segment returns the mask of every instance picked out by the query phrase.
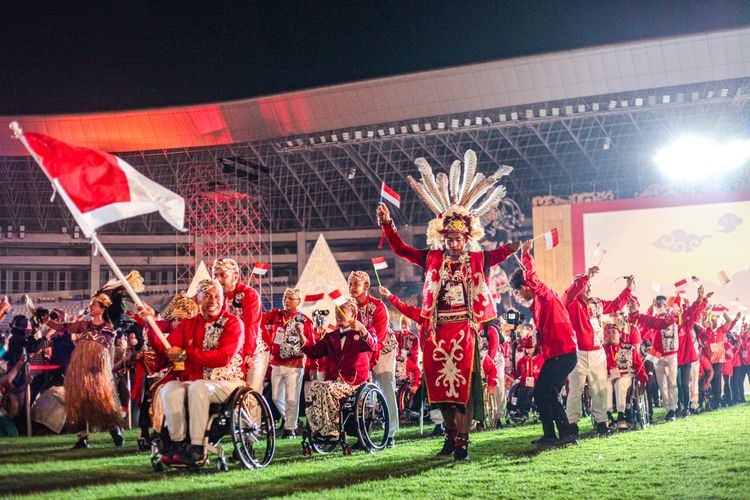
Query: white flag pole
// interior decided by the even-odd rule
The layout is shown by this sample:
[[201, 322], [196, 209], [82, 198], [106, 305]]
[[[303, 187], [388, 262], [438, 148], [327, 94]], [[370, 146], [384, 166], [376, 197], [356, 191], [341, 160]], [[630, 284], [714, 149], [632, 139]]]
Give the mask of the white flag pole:
[[[137, 306], [143, 306], [143, 303], [134, 290], [110, 255], [98, 238], [95, 232], [91, 237], [91, 240], [95, 245], [101, 255], [118, 278], [128, 294]], [[171, 345], [163, 334], [152, 316], [147, 316], [146, 319], [149, 325], [154, 331], [166, 349], [170, 349]]]

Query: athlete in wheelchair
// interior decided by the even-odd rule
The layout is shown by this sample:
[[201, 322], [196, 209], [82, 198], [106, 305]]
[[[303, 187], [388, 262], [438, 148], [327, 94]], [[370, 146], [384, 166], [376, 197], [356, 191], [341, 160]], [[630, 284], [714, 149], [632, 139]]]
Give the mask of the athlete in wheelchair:
[[356, 301], [351, 298], [336, 308], [337, 328], [318, 340], [303, 338], [303, 352], [308, 356], [315, 359], [326, 357], [328, 362], [326, 380], [316, 382], [312, 385], [306, 404], [307, 428], [303, 433], [302, 450], [307, 456], [314, 451], [327, 454], [341, 444], [345, 456], [351, 454], [353, 448], [347, 441], [347, 435], [357, 436], [356, 445], [369, 452], [382, 450], [386, 444], [390, 428], [389, 414], [384, 394], [373, 384], [368, 382], [370, 374], [370, 360], [378, 338], [360, 322], [356, 320], [358, 309]]
[[533, 399], [534, 388], [542, 366], [543, 360], [540, 354], [535, 354], [535, 348], [532, 337], [527, 337], [522, 340], [521, 345], [525, 353], [516, 363], [516, 368], [514, 372], [515, 380], [509, 391], [506, 415], [506, 424], [513, 423], [517, 425], [525, 423], [535, 409]]
[[[610, 386], [610, 410], [616, 410], [617, 416], [611, 411], [617, 430], [626, 430], [638, 426], [642, 428], [648, 425], [650, 421], [647, 408], [647, 397], [645, 389], [647, 377], [643, 359], [634, 345], [620, 342], [622, 325], [616, 321], [606, 326], [606, 333], [608, 337], [608, 343], [604, 346], [611, 385]], [[612, 393], [614, 397], [614, 408], [612, 408]]]
[[[159, 392], [164, 414], [164, 424], [159, 437], [153, 440], [151, 461], [155, 470], [160, 471], [166, 466], [193, 468], [203, 466], [207, 461], [209, 452], [219, 455], [216, 465], [219, 470], [227, 470], [228, 463], [220, 442], [224, 435], [231, 434], [236, 457], [248, 468], [265, 466], [271, 461], [275, 447], [274, 429], [269, 407], [263, 397], [245, 386], [241, 351], [243, 343], [243, 327], [238, 318], [223, 309], [224, 298], [221, 284], [215, 280], [208, 279], [199, 282], [197, 298], [200, 312], [195, 317], [183, 320], [169, 336], [170, 347], [165, 352], [172, 361], [184, 361], [184, 370], [174, 371], [175, 379], [166, 382]], [[154, 315], [153, 309], [144, 305], [139, 309], [142, 316]]]

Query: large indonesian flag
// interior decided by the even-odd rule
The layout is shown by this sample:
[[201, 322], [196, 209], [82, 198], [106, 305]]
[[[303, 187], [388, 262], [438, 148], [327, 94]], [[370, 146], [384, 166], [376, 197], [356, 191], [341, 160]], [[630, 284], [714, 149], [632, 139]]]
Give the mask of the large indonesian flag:
[[73, 146], [41, 134], [30, 132], [22, 134], [20, 138], [39, 164], [72, 213], [78, 225], [86, 237], [91, 237], [99, 227], [115, 221], [158, 211], [167, 222], [177, 229], [183, 231], [185, 204], [182, 197], [145, 177], [122, 159], [107, 153], [91, 149]]

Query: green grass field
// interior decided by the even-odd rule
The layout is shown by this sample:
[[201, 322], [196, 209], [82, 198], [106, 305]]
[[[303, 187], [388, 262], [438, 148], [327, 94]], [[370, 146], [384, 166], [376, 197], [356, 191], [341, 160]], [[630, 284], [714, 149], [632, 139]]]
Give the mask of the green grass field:
[[456, 463], [450, 458], [435, 458], [442, 440], [421, 437], [417, 428], [400, 430], [396, 448], [375, 454], [358, 453], [346, 458], [338, 451], [326, 456], [304, 457], [298, 440], [279, 441], [275, 459], [268, 468], [256, 471], [243, 469], [234, 464], [228, 473], [218, 473], [212, 465], [193, 473], [182, 471], [153, 473], [147, 454], [135, 452], [135, 431], [127, 432], [125, 447], [114, 449], [107, 433], [92, 435], [89, 450], [69, 450], [75, 439], [72, 435], [9, 439], [0, 439], [0, 497], [90, 498], [111, 498], [141, 496], [168, 498], [240, 498], [286, 496], [314, 498], [448, 498], [452, 497], [481, 498], [750, 498], [750, 405], [746, 404], [670, 423], [654, 425], [644, 431], [624, 432], [608, 438], [592, 437], [590, 423], [582, 425], [583, 438], [579, 446], [536, 453], [529, 442], [540, 434], [540, 426], [532, 425], [471, 434], [470, 463]]

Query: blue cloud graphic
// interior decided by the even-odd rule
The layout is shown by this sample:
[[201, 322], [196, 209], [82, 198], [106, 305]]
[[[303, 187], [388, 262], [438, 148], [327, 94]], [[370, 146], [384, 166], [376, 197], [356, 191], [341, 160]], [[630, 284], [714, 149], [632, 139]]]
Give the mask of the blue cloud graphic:
[[661, 250], [667, 250], [674, 253], [686, 253], [691, 252], [698, 248], [702, 243], [703, 240], [711, 236], [700, 236], [693, 234], [689, 234], [681, 229], [676, 229], [670, 233], [662, 235], [653, 242], [652, 245]]
[[726, 233], [734, 232], [737, 227], [743, 223], [743, 219], [735, 214], [733, 213], [725, 213], [718, 219], [717, 224], [722, 227], [718, 231]]

